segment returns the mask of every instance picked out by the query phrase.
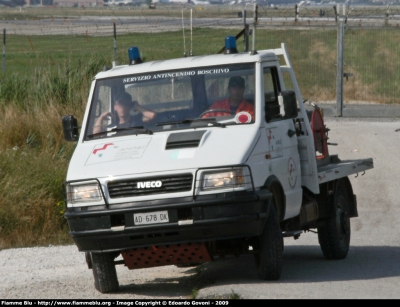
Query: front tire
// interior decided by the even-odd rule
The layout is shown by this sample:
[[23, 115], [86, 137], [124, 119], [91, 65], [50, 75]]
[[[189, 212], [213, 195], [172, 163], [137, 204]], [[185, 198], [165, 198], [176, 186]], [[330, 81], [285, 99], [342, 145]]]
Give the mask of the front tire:
[[282, 270], [283, 239], [276, 207], [275, 202], [271, 202], [269, 213], [262, 235], [258, 239], [258, 244], [254, 258], [258, 276], [263, 280], [279, 280]]
[[333, 206], [332, 216], [326, 221], [324, 225], [318, 228], [318, 238], [321, 249], [326, 259], [330, 259], [337, 260], [346, 258], [349, 250], [351, 230], [350, 223], [349, 210], [350, 196], [345, 186], [342, 181], [339, 181], [333, 199], [332, 207]]
[[96, 290], [102, 293], [109, 293], [117, 291], [119, 286], [116, 270], [114, 262], [114, 258], [115, 258], [113, 253], [91, 253], [91, 258], [92, 268], [94, 279], [94, 283]]

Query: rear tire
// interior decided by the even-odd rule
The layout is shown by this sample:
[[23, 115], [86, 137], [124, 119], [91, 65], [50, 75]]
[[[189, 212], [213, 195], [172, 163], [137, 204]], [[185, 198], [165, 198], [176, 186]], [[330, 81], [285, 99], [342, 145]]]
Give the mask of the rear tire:
[[323, 226], [318, 228], [318, 238], [321, 249], [326, 259], [330, 259], [337, 260], [346, 258], [349, 250], [351, 231], [349, 213], [349, 208], [350, 196], [344, 184], [340, 180], [334, 194], [332, 207], [333, 205], [332, 217], [329, 218]]
[[94, 283], [96, 290], [102, 293], [109, 293], [117, 291], [119, 286], [116, 270], [114, 262], [114, 257], [115, 259], [114, 253], [91, 253], [91, 258], [92, 268], [94, 279]]
[[280, 278], [282, 270], [283, 239], [276, 207], [274, 200], [270, 206], [269, 214], [262, 235], [258, 239], [258, 244], [254, 258], [258, 276], [263, 280], [277, 280]]

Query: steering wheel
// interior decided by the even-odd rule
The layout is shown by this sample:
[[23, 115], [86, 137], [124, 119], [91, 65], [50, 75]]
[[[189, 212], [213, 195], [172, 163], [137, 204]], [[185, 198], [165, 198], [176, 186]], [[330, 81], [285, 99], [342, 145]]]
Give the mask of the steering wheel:
[[227, 113], [232, 115], [236, 113], [235, 112], [230, 110], [222, 109], [210, 109], [205, 111], [199, 115], [199, 118], [201, 118], [206, 114], [210, 113], [219, 112]]

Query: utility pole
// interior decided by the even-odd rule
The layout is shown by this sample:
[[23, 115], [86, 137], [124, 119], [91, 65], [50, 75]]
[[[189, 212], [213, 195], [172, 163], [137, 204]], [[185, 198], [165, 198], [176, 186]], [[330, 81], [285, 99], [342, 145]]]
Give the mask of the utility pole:
[[337, 74], [336, 78], [337, 78], [336, 92], [337, 108], [336, 112], [338, 117], [342, 117], [343, 105], [343, 77], [344, 55], [344, 23], [341, 21], [338, 26], [337, 45]]
[[3, 54], [2, 69], [2, 73], [3, 77], [5, 76], [6, 60], [6, 30], [4, 27], [3, 32]]

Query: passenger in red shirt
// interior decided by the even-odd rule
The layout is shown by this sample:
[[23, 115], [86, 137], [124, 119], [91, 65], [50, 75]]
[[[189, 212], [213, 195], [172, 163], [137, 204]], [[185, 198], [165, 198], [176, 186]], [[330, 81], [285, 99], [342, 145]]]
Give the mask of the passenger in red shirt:
[[[243, 111], [248, 112], [252, 117], [253, 122], [254, 120], [254, 106], [248, 102], [244, 100], [243, 96], [245, 89], [245, 82], [244, 78], [237, 76], [230, 78], [228, 86], [229, 97], [225, 99], [217, 101], [210, 106], [209, 110], [217, 110], [214, 112], [209, 112], [203, 115], [202, 118], [222, 116], [226, 116], [230, 114], [236, 114]], [[225, 112], [222, 110], [227, 110], [231, 112]]]

